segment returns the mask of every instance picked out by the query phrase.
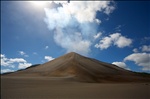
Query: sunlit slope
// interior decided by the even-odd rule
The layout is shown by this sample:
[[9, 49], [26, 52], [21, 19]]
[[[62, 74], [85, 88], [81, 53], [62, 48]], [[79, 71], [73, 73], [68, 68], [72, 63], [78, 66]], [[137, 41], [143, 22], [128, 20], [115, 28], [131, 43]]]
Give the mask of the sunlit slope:
[[34, 67], [19, 71], [15, 72], [16, 73], [6, 74], [9, 76], [14, 76], [37, 77], [60, 77], [65, 79], [66, 78], [72, 78], [77, 81], [92, 82], [123, 82], [146, 81], [150, 81], [150, 80], [147, 76], [145, 77], [142, 76], [137, 74], [119, 67], [115, 65], [99, 61], [91, 58], [85, 57], [76, 53], [72, 52], [65, 55], [48, 62], [44, 64], [39, 65]]

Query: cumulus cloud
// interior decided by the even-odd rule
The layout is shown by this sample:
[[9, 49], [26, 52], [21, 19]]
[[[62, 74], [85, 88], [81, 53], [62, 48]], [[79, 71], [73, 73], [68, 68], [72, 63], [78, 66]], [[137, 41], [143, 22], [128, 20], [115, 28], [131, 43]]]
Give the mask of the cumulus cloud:
[[28, 62], [22, 58], [11, 58], [7, 60], [9, 60], [9, 63], [13, 63], [18, 62], [18, 63], [21, 62]]
[[100, 32], [98, 33], [95, 35], [94, 34], [94, 39], [100, 38], [99, 37], [103, 34]]
[[[71, 52], [71, 51], [83, 54], [86, 54], [90, 51], [91, 41], [83, 39], [82, 36], [82, 34], [78, 32], [74, 33], [75, 34], [70, 34], [67, 36], [66, 37], [67, 34], [65, 34], [59, 30], [59, 32], [55, 33], [57, 35], [54, 36], [55, 40], [56, 43], [62, 47], [68, 50], [67, 51], [67, 52]], [[64, 42], [62, 43], [59, 42]]]
[[[20, 70], [20, 68], [25, 68], [32, 65], [32, 64], [27, 62], [25, 59], [21, 58], [8, 58], [3, 54], [1, 54], [1, 66], [14, 68], [15, 67], [17, 66]], [[18, 65], [19, 66], [16, 65], [17, 63]], [[24, 63], [24, 67], [23, 65]], [[22, 66], [21, 67], [21, 65], [22, 65]], [[26, 65], [26, 66], [25, 67], [25, 65]], [[28, 65], [28, 66], [27, 67], [27, 65]]]
[[150, 52], [150, 45], [143, 45], [141, 48], [143, 52]]
[[129, 55], [123, 59], [125, 60], [123, 61], [131, 61], [135, 62], [135, 64], [139, 65], [137, 66], [142, 66], [142, 70], [146, 71], [150, 71], [150, 54], [148, 53], [134, 53], [130, 55]]
[[8, 66], [9, 64], [10, 63], [6, 62], [7, 60], [6, 56], [3, 54], [1, 54], [1, 65], [4, 66]]
[[113, 64], [125, 69], [130, 70], [124, 62], [114, 62], [111, 64]]
[[121, 36], [120, 36], [117, 41], [114, 42], [114, 45], [119, 46], [117, 47], [122, 48], [128, 46], [132, 43], [132, 40], [128, 38]]
[[1, 75], [3, 73], [10, 72], [14, 72], [14, 70], [8, 69], [1, 69]]
[[21, 51], [19, 51], [20, 55], [25, 55], [25, 52]]
[[18, 67], [19, 69], [23, 69], [31, 66], [33, 64], [25, 62], [23, 63], [19, 63]]
[[18, 51], [20, 55], [21, 55], [25, 57], [30, 57], [23, 51]]
[[99, 44], [96, 44], [95, 46], [96, 48], [100, 48], [101, 50], [106, 49], [111, 46], [112, 42], [111, 38], [107, 37], [103, 38], [102, 40], [100, 40]]
[[115, 45], [120, 48], [121, 48], [131, 45], [132, 41], [132, 39], [126, 37], [121, 35], [121, 33], [115, 33], [111, 34], [107, 37], [102, 38], [99, 42], [99, 43], [95, 45], [96, 48], [100, 48], [101, 50], [106, 49], [111, 46], [114, 45]]
[[69, 3], [58, 1], [54, 1], [52, 4], [56, 6], [52, 8], [45, 8], [45, 15], [46, 13], [45, 21], [49, 30], [54, 32], [54, 39], [56, 43], [57, 44], [63, 48], [65, 48], [67, 52], [71, 52], [72, 51], [82, 54], [87, 54], [90, 52], [90, 48], [93, 38], [94, 34], [95, 36], [98, 31], [97, 30], [98, 25], [100, 25], [101, 21], [101, 19], [97, 19], [96, 16], [96, 15], [98, 11], [102, 13], [109, 14], [115, 9], [114, 5], [112, 1], [72, 1]]
[[1, 65], [3, 66], [14, 67], [13, 63], [25, 62], [27, 61], [21, 58], [9, 58], [11, 59], [7, 58], [6, 57], [4, 54], [1, 54]]
[[98, 24], [102, 23], [101, 22], [101, 20], [97, 19], [95, 19], [95, 22]]
[[133, 50], [134, 53], [137, 53], [138, 51], [137, 47], [136, 49], [135, 47]]
[[150, 45], [142, 45], [142, 46], [138, 48], [134, 48], [133, 51], [134, 53], [141, 52], [150, 52]]
[[54, 59], [56, 59], [50, 56], [45, 56], [44, 59], [48, 60], [46, 61], [50, 61]]

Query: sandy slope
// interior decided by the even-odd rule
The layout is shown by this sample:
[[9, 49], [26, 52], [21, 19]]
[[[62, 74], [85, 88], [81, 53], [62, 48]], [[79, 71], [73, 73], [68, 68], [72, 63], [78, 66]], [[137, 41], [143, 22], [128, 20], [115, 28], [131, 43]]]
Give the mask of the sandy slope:
[[38, 77], [34, 78], [35, 77], [10, 77], [12, 78], [6, 77], [2, 77], [1, 80], [1, 99], [150, 99], [150, 83], [121, 83], [123, 84], [115, 83], [84, 83], [76, 82], [71, 80], [71, 82], [68, 77], [66, 80], [59, 78]]
[[23, 70], [8, 74], [2, 75], [1, 76], [1, 99], [150, 99], [149, 92], [150, 94], [150, 75], [146, 74], [147, 75], [143, 75], [129, 71], [125, 70], [114, 65], [102, 62], [91, 58], [85, 57], [75, 53], [69, 53], [54, 60], [40, 65]]
[[6, 75], [7, 76], [19, 76], [30, 77], [28, 76], [37, 77], [66, 77], [71, 76], [74, 80], [78, 81], [87, 82], [139, 82], [146, 81], [150, 82], [150, 74], [149, 77], [144, 77], [132, 72], [121, 68], [117, 66], [99, 61], [91, 58], [85, 57], [73, 52], [72, 52], [57, 58], [54, 60], [38, 66], [30, 68], [20, 71]]

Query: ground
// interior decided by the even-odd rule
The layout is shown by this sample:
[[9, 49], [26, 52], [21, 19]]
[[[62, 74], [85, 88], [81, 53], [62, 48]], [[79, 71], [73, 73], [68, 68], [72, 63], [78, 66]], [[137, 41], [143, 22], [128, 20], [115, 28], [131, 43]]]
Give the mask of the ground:
[[7, 77], [1, 77], [1, 99], [150, 99], [150, 83], [89, 83], [79, 82], [73, 81], [69, 79], [59, 78], [37, 77], [36, 78], [32, 77], [9, 77], [5, 76]]

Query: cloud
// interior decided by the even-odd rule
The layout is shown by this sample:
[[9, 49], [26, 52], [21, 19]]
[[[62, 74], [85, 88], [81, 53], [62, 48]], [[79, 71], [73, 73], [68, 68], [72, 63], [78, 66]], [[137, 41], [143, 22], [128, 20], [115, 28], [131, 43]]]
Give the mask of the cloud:
[[[59, 33], [58, 31], [55, 36], [54, 35], [55, 41], [56, 43], [62, 47], [68, 50], [66, 51], [69, 52], [73, 52], [71, 51], [83, 54], [86, 54], [90, 51], [91, 41], [87, 40], [85, 40], [82, 38], [82, 34], [77, 32], [73, 34], [69, 34], [67, 37], [66, 34], [62, 33], [59, 29]], [[62, 42], [64, 43], [59, 43]], [[60, 34], [57, 34], [58, 33]]]
[[23, 63], [19, 63], [18, 67], [19, 69], [23, 69], [31, 66], [33, 64], [25, 62]]
[[121, 36], [120, 36], [117, 41], [114, 42], [114, 45], [119, 46], [117, 47], [122, 48], [128, 46], [132, 43], [132, 40], [128, 38]]
[[102, 23], [101, 22], [101, 20], [97, 19], [95, 19], [95, 22], [98, 24]]
[[22, 62], [28, 62], [22, 58], [12, 58], [14, 59], [11, 58], [7, 60], [10, 60], [7, 62], [12, 63], [19, 62], [17, 63]]
[[7, 61], [8, 60], [4, 54], [1, 54], [1, 65], [4, 66], [9, 66], [9, 63], [5, 61]]
[[98, 33], [95, 35], [94, 34], [94, 39], [100, 38], [99, 37], [103, 34], [100, 32]]
[[50, 56], [45, 56], [44, 58], [48, 61], [50, 61], [54, 59], [56, 59]]
[[1, 75], [3, 73], [10, 72], [14, 72], [14, 70], [8, 69], [1, 69]]
[[138, 51], [137, 47], [136, 49], [135, 47], [133, 50], [134, 53], [137, 53]]
[[131, 61], [135, 62], [135, 64], [139, 65], [137, 66], [142, 66], [142, 70], [146, 71], [150, 71], [150, 54], [148, 53], [134, 53], [132, 54], [131, 54], [124, 58], [124, 61]]
[[19, 51], [20, 55], [25, 55], [25, 52], [21, 51]]
[[45, 49], [48, 49], [49, 47], [50, 46], [45, 46]]
[[20, 55], [21, 55], [25, 57], [30, 57], [23, 51], [18, 51]]
[[113, 64], [125, 69], [130, 70], [124, 62], [114, 62], [111, 64]]
[[[17, 67], [20, 69], [20, 68], [24, 68], [28, 66], [26, 65], [31, 66], [32, 64], [27, 62], [25, 59], [21, 58], [8, 58], [3, 54], [1, 54], [1, 66], [8, 67], [12, 68]], [[17, 66], [17, 64], [18, 64], [18, 65]], [[24, 65], [24, 66], [23, 67], [23, 65]]]
[[96, 44], [95, 46], [96, 48], [100, 48], [101, 50], [106, 49], [111, 46], [112, 42], [111, 38], [107, 37], [103, 38], [102, 40], [100, 40], [99, 44]]
[[79, 22], [81, 23], [86, 22], [93, 22], [96, 16], [96, 12], [99, 11], [105, 13], [109, 15], [115, 8], [115, 7], [110, 4], [113, 2], [107, 1], [73, 1], [68, 4], [66, 5], [63, 5], [65, 11], [68, 11], [69, 9], [69, 13], [75, 17], [78, 21]]
[[120, 48], [121, 48], [131, 45], [132, 41], [132, 39], [128, 38], [125, 37], [120, 34], [122, 33], [115, 33], [111, 34], [107, 37], [102, 38], [97, 45], [96, 43], [95, 46], [96, 48], [100, 48], [101, 50], [106, 49], [113, 45], [115, 45]]
[[93, 36], [98, 32], [97, 29], [98, 25], [100, 25], [101, 21], [101, 19], [97, 19], [96, 16], [96, 15], [99, 10], [99, 13], [108, 14], [108, 15], [115, 9], [114, 5], [112, 1], [72, 1], [69, 3], [58, 1], [56, 1], [52, 2], [56, 5], [58, 5], [58, 4], [60, 5], [52, 8], [45, 8], [45, 15], [46, 15], [45, 19], [44, 19], [47, 25], [48, 29], [54, 33], [54, 40], [56, 43], [58, 45], [67, 50], [66, 51], [66, 52], [70, 52], [73, 51], [82, 54], [87, 55], [90, 51], [91, 44], [93, 43]]
[[1, 54], [1, 65], [3, 66], [14, 67], [13, 63], [25, 62], [27, 61], [21, 58], [9, 58], [11, 59], [5, 58], [7, 57], [3, 54]]
[[133, 51], [134, 53], [141, 52], [150, 52], [150, 45], [142, 45], [142, 46], [138, 48], [134, 48]]
[[150, 52], [150, 45], [143, 45], [141, 48], [143, 52]]

